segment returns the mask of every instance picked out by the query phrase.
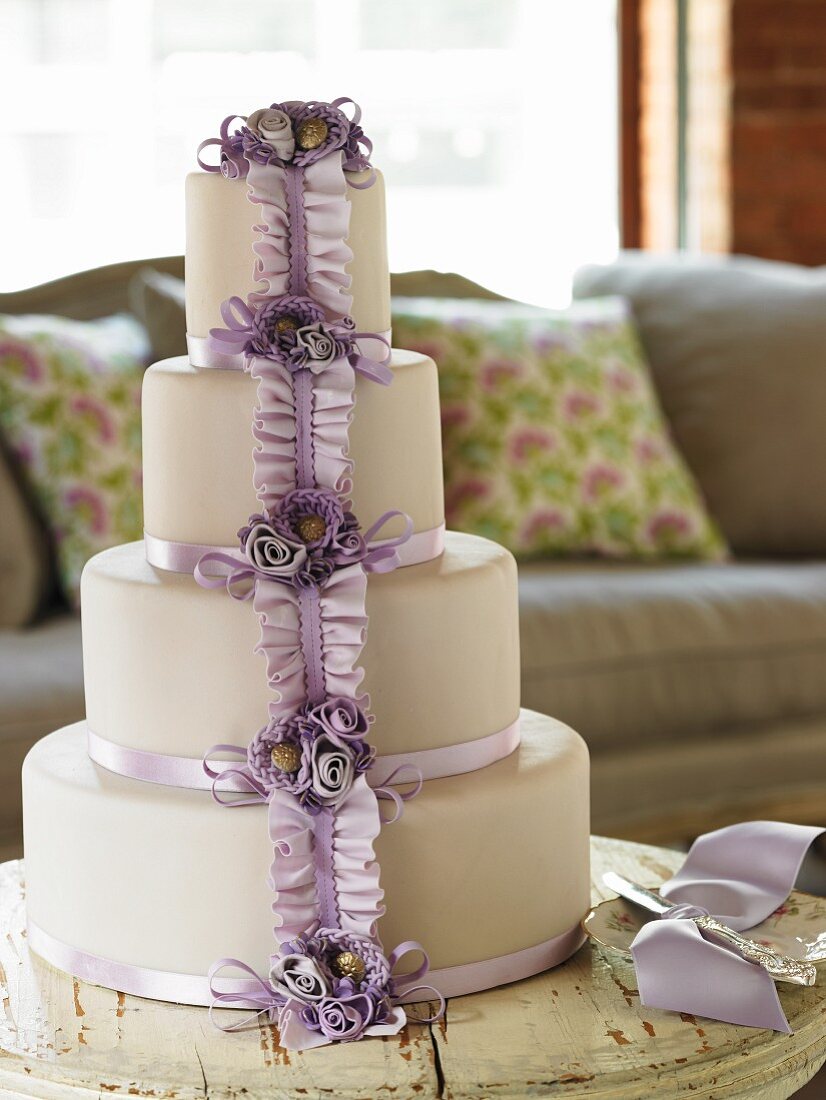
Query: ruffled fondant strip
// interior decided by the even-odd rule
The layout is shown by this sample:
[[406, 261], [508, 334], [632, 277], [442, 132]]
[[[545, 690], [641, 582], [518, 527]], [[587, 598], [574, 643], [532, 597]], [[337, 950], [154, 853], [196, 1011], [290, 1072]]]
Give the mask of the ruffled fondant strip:
[[[377, 799], [363, 775], [359, 776], [334, 812], [313, 816], [306, 812], [291, 793], [275, 790], [268, 806], [269, 835], [273, 843], [274, 857], [270, 872], [270, 881], [274, 894], [275, 936], [279, 943], [288, 943], [303, 933], [313, 934], [325, 921], [321, 914], [320, 893], [327, 891], [326, 909], [330, 909], [330, 897], [334, 897], [337, 918], [331, 923], [343, 930], [372, 938], [376, 937], [376, 921], [384, 913], [383, 892], [379, 884], [379, 868], [375, 858], [374, 843], [381, 826]], [[321, 828], [330, 830], [323, 860], [318, 859], [317, 819], [327, 817]], [[318, 876], [324, 879], [320, 890]]]
[[[328, 695], [353, 698], [366, 710], [370, 701], [360, 690], [364, 673], [358, 663], [366, 635], [367, 617], [365, 606], [367, 579], [360, 564], [335, 571], [318, 597], [318, 605], [324, 685]], [[259, 618], [261, 633], [256, 650], [265, 656], [268, 682], [276, 696], [270, 706], [270, 717], [275, 718], [297, 712], [306, 700], [308, 687], [306, 657], [302, 642], [301, 597], [293, 586], [273, 581], [258, 579], [252, 603]]]
[[352, 259], [352, 252], [346, 242], [349, 232], [350, 204], [346, 197], [346, 183], [342, 168], [342, 155], [338, 151], [302, 169], [249, 162], [250, 200], [262, 207], [262, 223], [254, 228], [261, 236], [252, 246], [256, 256], [255, 277], [264, 287], [250, 296], [252, 305], [285, 294], [305, 294], [321, 304], [329, 321], [349, 315], [353, 297], [348, 293], [351, 281], [345, 267]]
[[[302, 409], [298, 408], [298, 395], [293, 376], [287, 367], [269, 359], [250, 357], [249, 372], [258, 382], [258, 397], [253, 424], [253, 433], [257, 446], [254, 452], [254, 480], [256, 494], [265, 509], [275, 509], [281, 498], [300, 484], [329, 488], [346, 496], [351, 488], [352, 463], [348, 456], [350, 427], [354, 397], [354, 373], [346, 359], [340, 358], [312, 377], [312, 394], [303, 396]], [[297, 458], [300, 435], [303, 456], [301, 477]], [[311, 380], [305, 376], [298, 385], [307, 387]], [[300, 412], [302, 426], [297, 428]]]

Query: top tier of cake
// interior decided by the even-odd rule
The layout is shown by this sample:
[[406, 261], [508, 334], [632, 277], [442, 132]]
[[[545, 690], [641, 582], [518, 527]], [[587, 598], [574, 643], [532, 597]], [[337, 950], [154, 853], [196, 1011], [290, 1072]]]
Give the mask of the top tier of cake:
[[[236, 296], [246, 299], [250, 293], [261, 288], [254, 279], [252, 246], [256, 227], [262, 220], [261, 207], [249, 200], [246, 179], [229, 179], [217, 173], [193, 172], [186, 179], [186, 299], [187, 331], [192, 336], [206, 338], [210, 328], [222, 326], [220, 306], [228, 298]], [[375, 172], [375, 181], [367, 188], [347, 187], [347, 197], [351, 207], [348, 244], [354, 256], [346, 269], [352, 280], [349, 292], [353, 299], [351, 313], [358, 331], [384, 333], [390, 329], [390, 290], [387, 255], [384, 182], [380, 172]], [[369, 178], [370, 172], [345, 173], [348, 182], [362, 183]]]

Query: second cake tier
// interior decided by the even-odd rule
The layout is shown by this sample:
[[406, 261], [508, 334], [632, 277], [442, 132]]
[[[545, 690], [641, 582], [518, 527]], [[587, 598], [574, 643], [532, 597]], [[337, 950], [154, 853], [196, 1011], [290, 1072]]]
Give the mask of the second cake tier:
[[[264, 657], [254, 651], [259, 639], [259, 624], [251, 603], [232, 600], [226, 591], [201, 589], [191, 576], [158, 570], [146, 563], [143, 543], [133, 543], [100, 553], [86, 565], [82, 583], [83, 639], [87, 721], [97, 736], [131, 749], [199, 759], [216, 742], [246, 745], [267, 719], [268, 705], [276, 696], [267, 681]], [[520, 687], [517, 577], [514, 559], [503, 547], [482, 538], [449, 532], [444, 553], [430, 562], [368, 577], [366, 608], [370, 621], [361, 663], [376, 720], [370, 738], [384, 756], [452, 746], [467, 740], [468, 729], [479, 739], [510, 728], [518, 718]]]
[[[184, 356], [157, 362], [146, 372], [143, 388], [143, 453], [144, 519], [147, 534], [159, 540], [221, 546], [237, 546], [237, 532], [250, 515], [261, 510], [254, 491], [252, 418], [257, 396], [256, 381], [243, 371], [192, 367]], [[355, 513], [365, 531], [387, 511], [398, 510], [409, 515], [417, 534], [438, 529], [444, 522], [442, 460], [437, 370], [431, 358], [410, 352], [394, 350], [391, 364], [394, 378], [388, 387], [359, 376], [356, 380], [356, 401], [349, 433], [349, 455], [354, 465], [352, 500]], [[382, 538], [400, 534], [404, 524], [396, 518], [381, 531]]]

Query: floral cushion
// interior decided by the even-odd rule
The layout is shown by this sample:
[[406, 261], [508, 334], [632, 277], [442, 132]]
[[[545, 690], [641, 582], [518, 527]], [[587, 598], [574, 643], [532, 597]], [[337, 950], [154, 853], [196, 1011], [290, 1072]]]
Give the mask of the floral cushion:
[[65, 594], [74, 606], [78, 605], [80, 573], [89, 557], [108, 546], [140, 538], [142, 530], [140, 393], [149, 346], [142, 326], [125, 314], [87, 323], [49, 316], [0, 316], [0, 431], [27, 480], [54, 537], [60, 577]]
[[447, 522], [452, 527], [490, 537], [523, 556], [592, 554], [628, 558], [720, 558], [726, 547], [707, 512], [692, 476], [672, 442], [653, 389], [637, 336], [622, 298], [584, 302], [558, 313], [501, 302], [395, 299], [393, 323], [394, 345], [429, 354], [438, 364], [441, 396]]

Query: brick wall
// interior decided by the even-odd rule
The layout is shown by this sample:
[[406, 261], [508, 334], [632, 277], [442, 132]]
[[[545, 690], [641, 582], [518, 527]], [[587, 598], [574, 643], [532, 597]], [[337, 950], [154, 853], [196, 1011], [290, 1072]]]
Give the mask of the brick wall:
[[[826, 264], [826, 0], [689, 0], [688, 47], [687, 220], [689, 246], [709, 251], [732, 251], [808, 264]], [[674, 247], [676, 242], [673, 212], [676, 196], [673, 172], [677, 117], [667, 118], [673, 104], [669, 59], [677, 56], [672, 15], [677, 0], [644, 0], [640, 25], [640, 129], [642, 237], [643, 247]]]
[[809, 264], [826, 264], [826, 2], [822, 0], [731, 0], [731, 249], [735, 251]]

